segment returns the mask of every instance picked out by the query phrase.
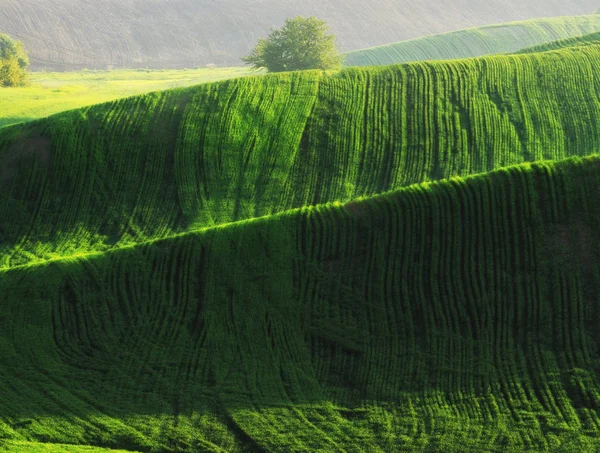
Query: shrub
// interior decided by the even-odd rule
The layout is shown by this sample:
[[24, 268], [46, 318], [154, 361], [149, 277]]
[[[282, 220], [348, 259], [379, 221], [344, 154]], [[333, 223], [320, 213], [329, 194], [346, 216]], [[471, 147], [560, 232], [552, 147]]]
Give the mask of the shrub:
[[27, 83], [27, 69], [29, 65], [29, 59], [25, 50], [21, 42], [14, 40], [7, 35], [0, 34], [0, 86], [21, 86]]

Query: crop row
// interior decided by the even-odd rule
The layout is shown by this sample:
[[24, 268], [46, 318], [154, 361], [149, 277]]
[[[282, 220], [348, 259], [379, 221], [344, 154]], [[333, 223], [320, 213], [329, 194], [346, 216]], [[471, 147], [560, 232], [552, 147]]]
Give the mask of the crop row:
[[597, 365], [600, 273], [597, 264], [600, 249], [599, 158], [515, 167], [466, 179], [418, 185], [373, 198], [306, 208], [85, 258], [0, 271], [0, 415], [0, 438], [91, 445], [143, 451], [367, 451], [371, 452], [418, 451], [595, 451], [598, 447], [600, 384]]
[[349, 69], [332, 76], [313, 72], [244, 79], [147, 95], [61, 114], [32, 124], [7, 128], [0, 132], [0, 264], [2, 268], [69, 255], [94, 252], [308, 205], [377, 194], [415, 183], [472, 174], [522, 162], [588, 155], [600, 149], [600, 77], [596, 68], [600, 62], [600, 46], [594, 45], [555, 52], [363, 69]]

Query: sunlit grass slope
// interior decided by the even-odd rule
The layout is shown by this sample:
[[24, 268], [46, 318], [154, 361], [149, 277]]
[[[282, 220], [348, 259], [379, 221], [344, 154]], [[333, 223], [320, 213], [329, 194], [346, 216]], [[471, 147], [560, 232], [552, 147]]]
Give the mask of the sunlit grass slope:
[[350, 52], [345, 55], [345, 66], [378, 66], [424, 60], [443, 60], [476, 57], [486, 55], [514, 52], [524, 48], [567, 38], [575, 37], [600, 31], [600, 13], [595, 15], [548, 18], [481, 27], [441, 34]]
[[0, 128], [7, 125], [28, 121], [48, 116], [59, 112], [114, 100], [119, 98], [161, 90], [192, 85], [248, 75], [250, 70], [242, 68], [203, 68], [201, 69], [158, 71], [134, 70], [63, 72], [33, 72], [30, 76], [30, 86], [22, 88], [0, 88]]
[[582, 36], [560, 40], [523, 49], [516, 53], [533, 53], [563, 49], [569, 47], [583, 46], [600, 44], [600, 32], [598, 32]]
[[413, 186], [372, 198], [300, 209], [87, 257], [74, 258], [0, 271], [0, 439], [80, 444], [149, 452], [556, 452], [597, 452], [600, 447], [600, 357], [599, 353], [600, 291], [600, 159], [586, 158], [553, 163], [527, 164], [473, 177]]
[[69, 112], [22, 126], [11, 126], [0, 131], [0, 268], [71, 255], [107, 250], [112, 248], [309, 205], [376, 194], [426, 180], [483, 172], [511, 164], [595, 153], [600, 147], [600, 45], [520, 56], [499, 56], [449, 62], [430, 62], [380, 68], [350, 69], [332, 76], [309, 72], [240, 79], [186, 89], [151, 94]]
[[136, 453], [131, 450], [119, 450], [88, 446], [69, 444], [61, 444], [45, 442], [10, 441], [0, 441], [0, 451], [10, 453]]

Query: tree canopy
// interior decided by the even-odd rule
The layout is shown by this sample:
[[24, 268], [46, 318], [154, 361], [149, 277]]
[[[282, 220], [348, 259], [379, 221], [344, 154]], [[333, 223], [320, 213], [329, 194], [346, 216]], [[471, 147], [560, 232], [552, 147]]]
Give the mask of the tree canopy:
[[246, 64], [256, 69], [266, 68], [270, 72], [276, 72], [312, 69], [336, 69], [342, 64], [336, 46], [335, 35], [329, 34], [329, 27], [327, 23], [315, 17], [307, 17], [298, 16], [292, 19], [287, 19], [282, 29], [272, 29], [267, 38], [261, 38], [250, 54], [242, 59]]
[[27, 69], [29, 65], [29, 58], [20, 41], [13, 40], [10, 36], [4, 34], [0, 34], [0, 86], [20, 86], [25, 84], [27, 79]]

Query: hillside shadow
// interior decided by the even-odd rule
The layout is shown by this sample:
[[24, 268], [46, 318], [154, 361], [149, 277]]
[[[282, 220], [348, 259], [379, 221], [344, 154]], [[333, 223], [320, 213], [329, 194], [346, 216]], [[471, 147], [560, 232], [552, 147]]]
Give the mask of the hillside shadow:
[[[519, 417], [532, 421], [514, 428], [522, 436], [526, 431], [540, 437], [577, 425], [557, 411], [541, 409], [549, 393], [575, 412], [598, 411], [598, 402], [585, 388], [598, 389], [599, 373], [581, 359], [564, 360], [565, 340], [552, 337], [557, 324], [569, 332], [569, 349], [597, 356], [590, 334], [593, 325], [577, 331], [580, 318], [562, 319], [553, 305], [565, 304], [566, 313], [579, 308], [566, 303], [573, 298], [549, 297], [545, 303], [521, 296], [546, 287], [561, 263], [570, 276], [579, 273], [579, 266], [556, 262], [545, 276], [536, 277], [526, 262], [518, 268], [491, 249], [472, 244], [482, 263], [468, 278], [462, 269], [473, 262], [456, 252], [454, 265], [438, 269], [435, 280], [430, 269], [435, 257], [422, 255], [436, 220], [426, 212], [412, 213], [424, 222], [413, 227], [424, 235], [407, 234], [413, 244], [399, 255], [397, 246], [376, 247], [394, 239], [385, 215], [374, 215], [375, 205], [354, 203], [321, 234], [311, 226], [316, 217], [290, 217], [280, 222], [256, 222], [211, 233], [182, 237], [77, 261], [58, 262], [24, 271], [18, 269], [0, 274], [0, 438], [21, 436], [43, 442], [84, 443], [91, 445], [140, 451], [214, 451], [198, 441], [219, 445], [226, 432], [248, 451], [339, 451], [332, 443], [348, 441], [343, 433], [373, 433], [364, 443], [376, 442], [384, 427], [374, 415], [376, 411], [399, 420], [398, 432], [407, 437], [416, 424], [429, 435], [431, 424], [448, 424], [450, 434], [462, 419], [460, 413], [486, 412], [512, 427]], [[559, 245], [543, 253], [553, 255], [583, 247], [568, 244], [589, 243], [588, 230], [581, 226], [573, 236], [560, 229], [549, 240]], [[463, 296], [438, 297], [445, 281]], [[353, 231], [341, 241], [324, 240], [335, 231]], [[464, 291], [475, 279], [482, 291], [471, 295]], [[531, 402], [532, 408], [511, 417], [511, 410]], [[594, 318], [598, 310], [585, 307], [585, 320]], [[528, 396], [512, 394], [512, 387], [523, 388]], [[472, 426], [497, 423], [480, 418]], [[550, 366], [534, 361], [539, 353]], [[536, 306], [539, 314], [523, 316]]]
[[23, 123], [29, 122], [34, 120], [38, 118], [30, 117], [0, 117], [0, 130], [4, 127]]

